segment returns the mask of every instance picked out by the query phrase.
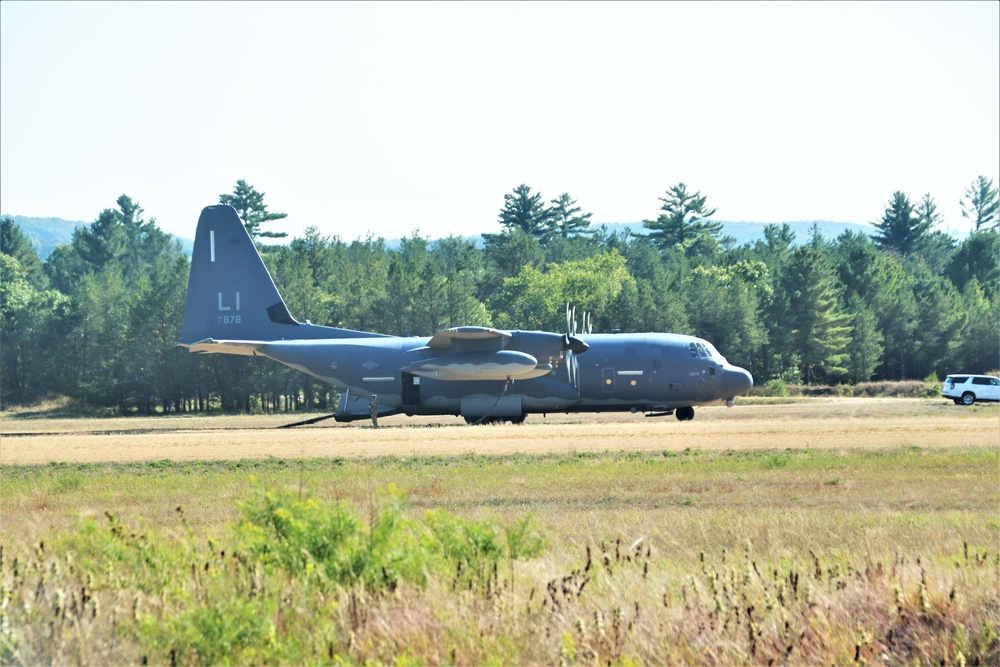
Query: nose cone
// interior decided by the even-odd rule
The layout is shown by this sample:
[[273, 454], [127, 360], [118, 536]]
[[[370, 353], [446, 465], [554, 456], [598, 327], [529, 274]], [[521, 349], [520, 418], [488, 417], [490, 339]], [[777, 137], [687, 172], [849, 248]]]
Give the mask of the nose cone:
[[721, 391], [723, 396], [727, 398], [731, 398], [744, 393], [753, 387], [753, 379], [751, 374], [745, 369], [733, 366], [729, 366], [724, 371], [721, 380]]

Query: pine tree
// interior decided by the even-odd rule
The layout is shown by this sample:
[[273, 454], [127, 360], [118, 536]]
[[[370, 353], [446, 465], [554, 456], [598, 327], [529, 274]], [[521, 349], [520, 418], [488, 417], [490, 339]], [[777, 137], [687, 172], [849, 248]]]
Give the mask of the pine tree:
[[961, 331], [956, 338], [957, 342], [951, 367], [968, 373], [985, 373], [1000, 369], [1000, 348], [997, 343], [1000, 339], [1000, 301], [989, 299], [984, 293], [977, 280], [974, 278], [969, 281], [962, 295], [963, 309], [966, 319]]
[[916, 324], [911, 342], [912, 356], [909, 373], [911, 377], [923, 378], [932, 373], [942, 374], [942, 362], [948, 355], [955, 337], [963, 322], [959, 293], [947, 279], [932, 273], [924, 263], [914, 263], [909, 266], [914, 297], [916, 301]]
[[996, 229], [971, 233], [952, 256], [944, 272], [956, 287], [963, 292], [967, 283], [975, 277], [989, 299], [997, 299], [1000, 294], [1000, 233]]
[[44, 270], [42, 261], [28, 237], [23, 234], [19, 226], [9, 217], [0, 218], [0, 252], [16, 259], [30, 284], [37, 289], [45, 289], [49, 283]]
[[871, 379], [880, 363], [884, 351], [882, 334], [878, 327], [878, 323], [875, 314], [858, 295], [850, 297], [847, 310], [851, 314], [852, 322], [850, 335], [851, 340], [847, 347], [848, 357], [847, 363], [848, 379], [853, 384], [865, 382]]
[[655, 245], [662, 250], [679, 246], [689, 255], [714, 251], [722, 227], [722, 223], [706, 220], [717, 211], [706, 207], [706, 197], [699, 192], [689, 193], [685, 184], [681, 182], [669, 188], [665, 196], [659, 199], [662, 203], [657, 220], [643, 220], [643, 226], [650, 231], [649, 236]]
[[850, 337], [849, 315], [840, 310], [837, 285], [833, 273], [822, 254], [808, 246], [802, 246], [795, 251], [785, 273], [784, 283], [789, 295], [790, 321], [786, 324], [791, 330], [792, 343], [799, 357], [805, 381], [809, 384], [822, 380], [836, 379], [848, 372], [844, 365], [848, 357], [846, 350]]
[[574, 235], [588, 232], [592, 213], [581, 214], [582, 209], [577, 204], [576, 200], [571, 198], [568, 193], [563, 193], [557, 198], [550, 201], [553, 207], [549, 208], [551, 223], [555, 233], [564, 238]]
[[921, 223], [926, 225], [927, 229], [932, 228], [942, 221], [942, 216], [938, 211], [937, 205], [932, 196], [927, 192], [915, 209], [915, 214]]
[[2, 336], [0, 347], [0, 408], [10, 404], [27, 403], [48, 392], [60, 392], [64, 389], [56, 379], [65, 368], [65, 358], [57, 352], [66, 338], [63, 324], [67, 302], [66, 297], [58, 292], [38, 290], [14, 255], [3, 252], [0, 256], [0, 329]]
[[1000, 227], [1000, 221], [997, 217], [1000, 210], [1000, 196], [992, 181], [981, 174], [967, 189], [964, 197], [960, 202], [962, 215], [973, 222], [975, 231], [978, 231], [992, 227]]
[[484, 234], [484, 255], [488, 270], [480, 289], [479, 298], [485, 303], [500, 289], [504, 279], [518, 275], [525, 266], [539, 268], [543, 265], [544, 255], [539, 242], [536, 238], [518, 228], [513, 228], [499, 234]]
[[232, 194], [220, 194], [218, 203], [233, 206], [238, 213], [251, 237], [283, 238], [287, 236], [286, 232], [268, 232], [260, 230], [260, 224], [286, 218], [288, 213], [269, 212], [263, 200], [265, 193], [256, 191], [254, 187], [241, 178], [237, 183]]
[[755, 241], [753, 255], [766, 264], [770, 277], [767, 286], [767, 293], [761, 300], [760, 317], [763, 322], [768, 342], [762, 347], [762, 353], [753, 371], [755, 376], [767, 379], [779, 379], [795, 383], [801, 382], [800, 360], [793, 348], [788, 321], [791, 316], [788, 294], [784, 287], [784, 272], [793, 255], [795, 235], [788, 224], [772, 224], [764, 227], [764, 240]]
[[900, 191], [895, 191], [880, 220], [873, 225], [880, 231], [873, 237], [883, 251], [892, 251], [904, 256], [910, 255], [917, 249], [922, 239], [927, 233], [932, 223], [931, 219], [922, 217], [915, 210], [907, 195]]
[[553, 232], [551, 211], [545, 208], [541, 193], [531, 194], [531, 188], [525, 184], [521, 184], [513, 189], [513, 194], [504, 194], [504, 205], [498, 217], [499, 221], [507, 231], [517, 229], [530, 235], [544, 243]]

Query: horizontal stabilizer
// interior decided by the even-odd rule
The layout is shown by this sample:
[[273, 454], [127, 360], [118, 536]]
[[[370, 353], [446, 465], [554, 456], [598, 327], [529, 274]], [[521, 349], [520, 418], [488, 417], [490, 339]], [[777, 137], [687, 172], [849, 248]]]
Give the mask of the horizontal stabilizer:
[[264, 341], [222, 340], [215, 340], [210, 338], [192, 343], [180, 343], [180, 345], [187, 348], [190, 352], [198, 354], [220, 353], [249, 356], [259, 356], [259, 351], [268, 343]]

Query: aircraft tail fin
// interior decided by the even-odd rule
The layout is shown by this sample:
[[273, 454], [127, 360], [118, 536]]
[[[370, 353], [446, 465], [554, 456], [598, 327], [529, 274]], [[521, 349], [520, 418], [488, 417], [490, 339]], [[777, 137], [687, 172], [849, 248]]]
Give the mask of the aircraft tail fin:
[[[220, 341], [258, 342], [284, 340], [371, 337], [377, 334], [299, 323], [291, 315], [252, 240], [234, 208], [226, 205], [204, 207], [199, 220], [195, 238], [180, 344], [196, 352], [216, 351], [216, 347], [204, 344]], [[229, 346], [219, 346], [217, 352], [247, 354]]]

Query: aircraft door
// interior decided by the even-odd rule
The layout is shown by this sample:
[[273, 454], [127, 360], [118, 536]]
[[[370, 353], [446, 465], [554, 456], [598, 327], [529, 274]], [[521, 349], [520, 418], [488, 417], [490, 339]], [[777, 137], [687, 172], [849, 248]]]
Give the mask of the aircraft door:
[[402, 404], [405, 406], [415, 406], [420, 405], [420, 382], [421, 378], [410, 373], [403, 372], [402, 375]]
[[604, 393], [613, 393], [615, 390], [615, 381], [616, 373], [614, 368], [604, 368], [602, 371], [602, 388]]

